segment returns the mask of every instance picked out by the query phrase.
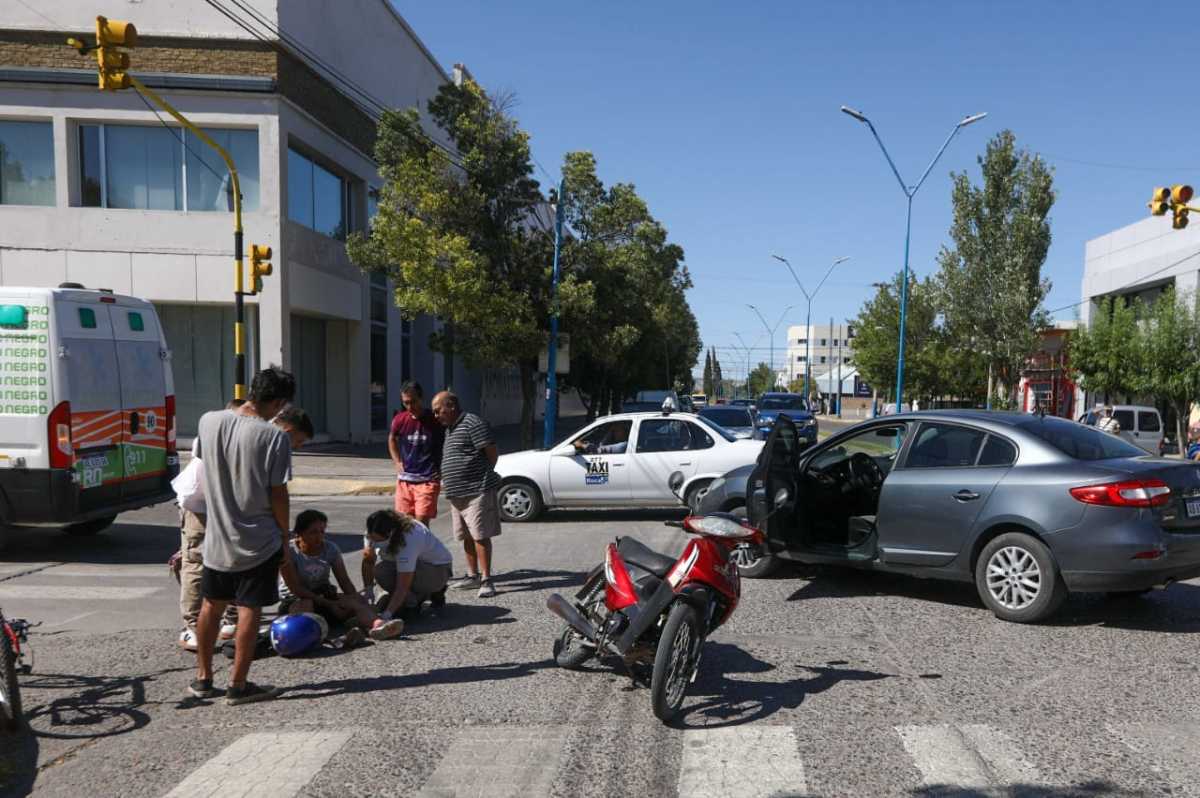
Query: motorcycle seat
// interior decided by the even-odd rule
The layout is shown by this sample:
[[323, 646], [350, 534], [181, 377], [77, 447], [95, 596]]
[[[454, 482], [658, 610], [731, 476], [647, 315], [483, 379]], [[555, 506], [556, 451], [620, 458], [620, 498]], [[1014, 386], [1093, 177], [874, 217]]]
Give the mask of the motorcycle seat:
[[625, 561], [633, 564], [651, 573], [660, 578], [665, 578], [666, 574], [675, 563], [675, 559], [656, 552], [630, 537], [623, 537], [618, 544], [618, 552]]

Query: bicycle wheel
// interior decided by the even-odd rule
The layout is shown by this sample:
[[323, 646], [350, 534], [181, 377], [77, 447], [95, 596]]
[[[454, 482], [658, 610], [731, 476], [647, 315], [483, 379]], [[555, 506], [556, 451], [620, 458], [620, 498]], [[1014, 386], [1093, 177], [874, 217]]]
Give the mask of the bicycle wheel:
[[17, 675], [16, 652], [9, 634], [7, 625], [0, 623], [0, 730], [17, 731], [20, 727], [23, 720]]

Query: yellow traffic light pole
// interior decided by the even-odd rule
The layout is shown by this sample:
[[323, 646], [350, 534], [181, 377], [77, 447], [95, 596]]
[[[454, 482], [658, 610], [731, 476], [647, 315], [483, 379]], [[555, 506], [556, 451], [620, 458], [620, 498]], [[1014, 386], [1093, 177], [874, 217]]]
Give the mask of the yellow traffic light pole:
[[1172, 225], [1174, 229], [1184, 229], [1188, 224], [1188, 212], [1193, 211], [1200, 212], [1200, 208], [1194, 207], [1187, 204], [1192, 198], [1195, 193], [1190, 185], [1176, 184], [1170, 188], [1162, 187], [1155, 187], [1152, 193], [1152, 200], [1147, 203], [1152, 215], [1163, 216], [1170, 210], [1173, 214]]
[[[242, 196], [237, 168], [230, 154], [201, 129], [143, 83], [125, 71], [129, 66], [129, 58], [126, 53], [110, 49], [114, 47], [134, 48], [137, 43], [137, 29], [132, 23], [111, 20], [99, 15], [96, 20], [96, 46], [92, 48], [72, 37], [66, 42], [85, 56], [91, 49], [98, 50], [99, 87], [103, 90], [117, 90], [132, 87], [169, 114], [184, 127], [217, 153], [225, 163], [231, 176], [234, 208], [235, 318], [235, 374], [234, 399], [246, 399], [246, 375], [243, 258]], [[270, 247], [252, 246], [255, 256], [255, 280], [253, 293], [257, 293], [261, 275], [270, 275], [271, 265], [261, 261], [271, 257]]]

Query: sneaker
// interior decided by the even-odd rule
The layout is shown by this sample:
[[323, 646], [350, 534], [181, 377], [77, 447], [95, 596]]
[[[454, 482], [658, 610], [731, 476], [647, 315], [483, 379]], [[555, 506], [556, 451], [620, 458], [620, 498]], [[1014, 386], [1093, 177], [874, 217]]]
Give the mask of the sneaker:
[[444, 587], [442, 590], [430, 596], [430, 605], [431, 609], [439, 609], [445, 606], [446, 602], [446, 590]]
[[488, 598], [496, 596], [496, 591], [490, 579], [481, 581], [479, 586], [478, 595], [479, 598]]
[[352, 648], [360, 645], [365, 641], [366, 636], [362, 629], [357, 627], [351, 627], [342, 638], [342, 648]]
[[468, 574], [449, 581], [448, 586], [455, 589], [468, 590], [477, 588], [480, 584], [480, 577], [476, 574]]
[[194, 652], [198, 649], [196, 633], [190, 629], [186, 629], [180, 634], [178, 642], [179, 646], [185, 650]]
[[392, 639], [399, 636], [402, 632], [404, 627], [404, 622], [399, 619], [392, 619], [392, 620], [384, 622], [370, 630], [369, 635], [375, 641]]
[[248, 681], [241, 687], [230, 685], [226, 692], [226, 703], [231, 706], [273, 699], [281, 693], [281, 689], [268, 685], [259, 685]]
[[219, 639], [224, 640], [231, 640], [236, 636], [237, 628], [235, 624], [223, 623], [220, 628], [219, 633]]
[[189, 694], [196, 698], [203, 699], [213, 698], [221, 692], [214, 688], [211, 677], [210, 679], [197, 679], [192, 681], [188, 688]]

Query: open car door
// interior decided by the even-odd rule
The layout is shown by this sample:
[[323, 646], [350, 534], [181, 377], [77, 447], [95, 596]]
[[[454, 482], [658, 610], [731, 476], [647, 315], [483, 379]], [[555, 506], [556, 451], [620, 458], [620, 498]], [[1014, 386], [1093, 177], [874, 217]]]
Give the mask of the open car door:
[[[799, 481], [799, 459], [803, 447], [794, 424], [786, 415], [779, 414], [760, 454], [757, 465], [751, 476], [749, 484], [748, 516], [750, 521], [765, 533], [769, 550], [774, 554], [787, 549], [795, 534], [794, 518]], [[776, 507], [775, 502], [781, 490], [786, 490], [787, 499], [783, 506]]]

